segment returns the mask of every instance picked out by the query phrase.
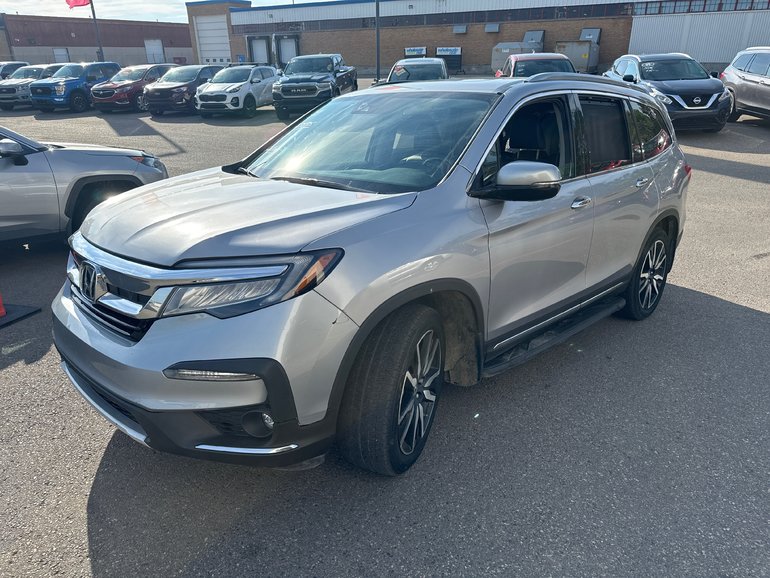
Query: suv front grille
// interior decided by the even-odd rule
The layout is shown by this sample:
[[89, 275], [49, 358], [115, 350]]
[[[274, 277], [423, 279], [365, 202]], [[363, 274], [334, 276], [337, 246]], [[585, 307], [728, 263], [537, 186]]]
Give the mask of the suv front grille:
[[140, 340], [149, 329], [153, 321], [152, 319], [138, 319], [127, 316], [107, 308], [97, 303], [92, 303], [85, 299], [78, 289], [74, 286], [70, 286], [73, 299], [80, 309], [92, 319], [101, 325], [130, 340], [136, 342]]
[[316, 85], [287, 85], [281, 87], [281, 92], [284, 97], [297, 97], [316, 96], [318, 91]]
[[16, 92], [16, 88], [0, 88], [0, 94], [15, 94]]
[[222, 95], [216, 94], [218, 95], [207, 95], [203, 94], [198, 97], [201, 102], [222, 102], [226, 101], [226, 95], [222, 94]]
[[689, 107], [702, 107], [706, 106], [711, 98], [712, 98], [712, 94], [702, 94], [698, 95], [682, 95], [680, 96], [685, 103]]
[[115, 95], [115, 90], [110, 90], [106, 89], [104, 90], [93, 90], [92, 93], [94, 97], [99, 98], [109, 98]]

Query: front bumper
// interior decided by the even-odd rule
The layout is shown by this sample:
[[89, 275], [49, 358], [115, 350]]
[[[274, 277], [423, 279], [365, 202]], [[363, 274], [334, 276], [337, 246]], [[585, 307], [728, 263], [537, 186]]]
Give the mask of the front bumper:
[[134, 95], [127, 93], [125, 94], [117, 95], [108, 99], [100, 99], [92, 96], [92, 100], [93, 106], [98, 110], [109, 110], [121, 108], [129, 108], [133, 106], [132, 99]]
[[274, 108], [294, 112], [306, 112], [326, 102], [331, 99], [331, 91], [324, 91], [313, 97], [284, 97], [281, 93], [273, 92], [273, 102]]
[[0, 104], [27, 105], [32, 105], [31, 100], [29, 92], [18, 92], [10, 94], [0, 94]]
[[241, 112], [243, 109], [243, 98], [237, 94], [225, 94], [225, 101], [202, 101], [196, 96], [195, 105], [196, 109], [200, 112], [222, 113], [231, 112]]
[[[337, 369], [357, 326], [316, 292], [251, 313], [228, 319], [217, 319], [204, 313], [157, 320], [137, 343], [125, 339], [87, 315], [73, 300], [67, 282], [52, 304], [54, 342], [62, 357], [64, 371], [84, 398], [102, 415], [136, 441], [157, 450], [188, 456], [237, 463], [254, 463], [270, 466], [284, 466], [304, 461], [326, 452], [333, 440], [336, 423], [327, 409]], [[193, 367], [215, 371], [247, 371], [260, 377], [246, 381], [217, 382], [167, 378], [162, 370], [176, 366]], [[272, 432], [253, 435], [248, 424], [265, 411], [275, 420]]]
[[178, 96], [174, 95], [170, 98], [154, 99], [151, 93], [145, 95], [148, 109], [152, 111], [194, 111], [194, 98], [192, 97], [185, 98], [185, 94]]
[[730, 99], [726, 99], [721, 102], [717, 101], [708, 108], [704, 109], [683, 108], [678, 104], [667, 105], [667, 109], [670, 117], [675, 127], [679, 129], [713, 129], [720, 128], [724, 126], [730, 113], [731, 104]]
[[49, 96], [45, 97], [35, 96], [31, 98], [32, 105], [38, 108], [66, 108], [70, 106], [69, 94], [66, 94], [61, 96]]

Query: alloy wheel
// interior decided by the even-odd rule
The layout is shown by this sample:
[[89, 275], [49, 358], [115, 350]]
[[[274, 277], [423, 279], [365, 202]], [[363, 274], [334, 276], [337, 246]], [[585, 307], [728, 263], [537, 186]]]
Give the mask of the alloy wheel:
[[432, 330], [428, 330], [418, 341], [403, 380], [397, 418], [397, 429], [400, 450], [405, 455], [410, 455], [428, 433], [438, 394], [437, 387], [441, 382], [439, 378], [441, 371], [441, 342]]
[[640, 277], [641, 277], [638, 294], [640, 304], [643, 309], [650, 309], [658, 300], [662, 291], [665, 280], [667, 254], [665, 243], [659, 239], [650, 247], [645, 257], [642, 265]]

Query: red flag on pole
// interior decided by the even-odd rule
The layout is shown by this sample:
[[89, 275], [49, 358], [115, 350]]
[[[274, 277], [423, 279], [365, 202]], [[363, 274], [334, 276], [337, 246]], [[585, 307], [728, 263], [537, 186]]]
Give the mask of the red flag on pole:
[[90, 5], [91, 1], [92, 0], [65, 0], [68, 5], [71, 9], [75, 7], [79, 7], [86, 6]]

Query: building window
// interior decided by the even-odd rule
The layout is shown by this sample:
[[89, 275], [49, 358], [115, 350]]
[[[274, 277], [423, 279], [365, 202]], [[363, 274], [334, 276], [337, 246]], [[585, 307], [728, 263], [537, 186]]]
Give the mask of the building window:
[[644, 3], [636, 3], [634, 6], [634, 15], [641, 15], [645, 14], [645, 10], [646, 6]]
[[756, 10], [767, 10], [770, 4], [769, 0], [754, 0], [753, 5], [753, 9]]
[[724, 11], [734, 11], [736, 6], [736, 0], [723, 0], [721, 4], [721, 10]]
[[689, 0], [677, 0], [675, 4], [675, 13], [684, 13], [688, 12], [689, 8]]
[[752, 0], [738, 0], [736, 8], [738, 10], [747, 10], [751, 8], [751, 6]]
[[659, 14], [660, 12], [660, 2], [651, 2], [647, 4], [647, 8], [646, 13], [649, 14]]
[[720, 1], [718, 0], [706, 0], [705, 9], [705, 11], [709, 12], [718, 11], [719, 9]]
[[690, 4], [690, 12], [703, 12], [704, 10], [704, 0], [692, 0]]
[[661, 3], [661, 13], [664, 14], [670, 14], [674, 12], [674, 8], [675, 2], [672, 0], [668, 0]]

